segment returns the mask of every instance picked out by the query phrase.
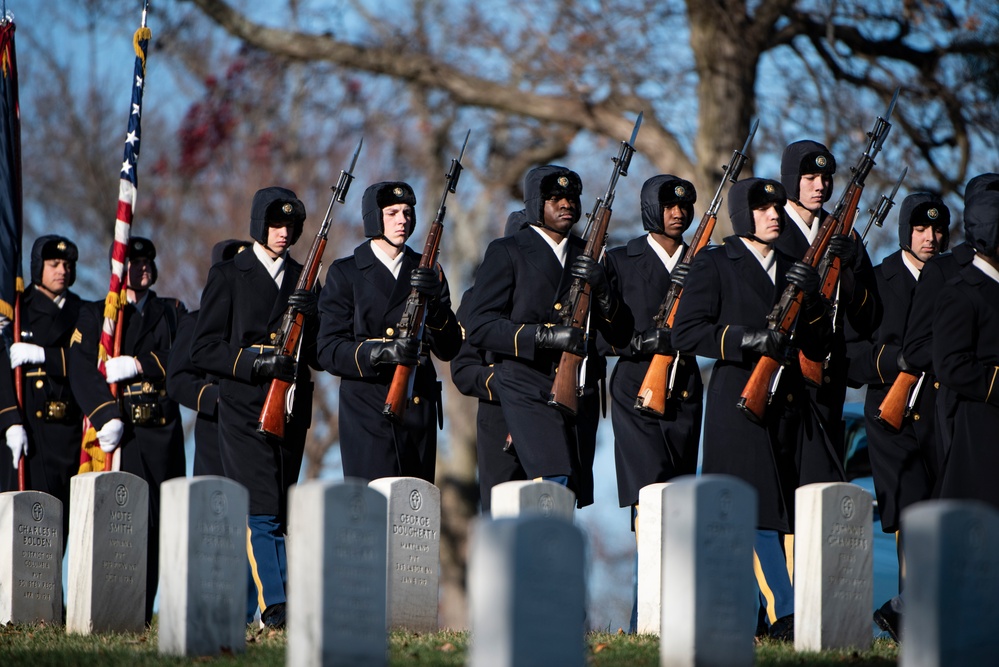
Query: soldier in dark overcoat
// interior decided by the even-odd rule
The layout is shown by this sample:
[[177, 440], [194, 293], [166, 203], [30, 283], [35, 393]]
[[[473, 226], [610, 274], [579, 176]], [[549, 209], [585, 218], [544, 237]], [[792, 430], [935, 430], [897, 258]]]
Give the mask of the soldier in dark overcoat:
[[78, 249], [69, 239], [54, 234], [37, 238], [32, 247], [30, 264], [31, 282], [22, 296], [21, 315], [21, 342], [11, 344], [10, 352], [11, 367], [21, 367], [23, 375], [25, 424], [29, 442], [27, 457], [27, 488], [48, 493], [63, 502], [64, 531], [68, 529], [70, 489], [70, 478], [78, 472], [82, 431], [82, 414], [69, 386], [67, 354], [82, 300], [69, 289], [75, 281]]
[[[845, 460], [844, 422], [842, 416], [848, 381], [849, 358], [846, 347], [847, 330], [851, 331], [850, 337], [868, 338], [880, 322], [883, 311], [871, 260], [857, 233], [854, 229], [849, 236], [841, 234], [833, 235], [827, 251], [841, 260], [840, 282], [834, 297], [834, 332], [828, 357], [824, 361], [821, 384], [817, 386], [808, 385], [809, 397], [831, 438], [841, 461]], [[774, 247], [797, 260], [802, 259], [829, 213], [822, 206], [832, 197], [836, 160], [824, 145], [809, 139], [790, 143], [783, 152], [781, 164], [781, 181], [788, 195], [788, 202], [785, 206], [788, 222]]]
[[[975, 248], [966, 240], [948, 252], [940, 254], [927, 262], [920, 273], [908, 319], [902, 353], [908, 365], [919, 371], [934, 375], [932, 350], [933, 338], [933, 318], [939, 293], [946, 282], [970, 265], [975, 255]], [[956, 398], [950, 388], [936, 380], [932, 386], [936, 391], [935, 440], [936, 450], [935, 459], [939, 465], [945, 458], [949, 449], [953, 427], [953, 410]], [[985, 173], [971, 179], [965, 189], [966, 202], [979, 192], [990, 191], [999, 191], [999, 173]]]
[[[445, 362], [456, 356], [462, 341], [461, 327], [452, 309], [448, 284], [440, 266], [419, 268], [422, 256], [405, 244], [417, 226], [415, 193], [409, 184], [399, 181], [385, 181], [368, 186], [362, 197], [362, 216], [365, 236], [369, 239], [355, 248], [352, 255], [338, 259], [330, 267], [320, 300], [319, 362], [324, 369], [341, 378], [339, 394], [339, 436], [344, 475], [369, 480], [393, 476], [411, 476], [435, 483], [437, 429], [442, 425], [442, 389], [430, 354]], [[382, 412], [397, 365], [415, 366], [412, 395], [399, 425]], [[397, 337], [397, 328], [413, 288], [426, 297], [426, 318], [422, 346], [412, 337]]]
[[966, 202], [964, 217], [965, 238], [975, 249], [976, 253], [970, 264], [964, 268], [941, 289], [933, 319], [933, 366], [942, 384], [954, 393], [952, 442], [941, 467], [940, 498], [979, 499], [999, 509], [999, 486], [995, 482], [995, 471], [999, 469], [999, 451], [994, 436], [999, 432], [999, 192], [988, 190], [973, 195]]
[[[897, 432], [876, 419], [881, 404], [900, 372], [917, 373], [907, 362], [902, 351], [909, 312], [920, 271], [929, 260], [948, 248], [950, 212], [939, 196], [929, 193], [912, 193], [901, 204], [898, 221], [899, 250], [888, 256], [875, 270], [884, 307], [881, 324], [869, 340], [852, 340], [848, 346], [850, 358], [850, 380], [867, 385], [864, 411], [869, 453], [882, 530], [893, 534], [900, 530], [902, 512], [907, 506], [931, 498], [938, 468], [934, 441], [935, 377], [928, 375], [922, 380], [913, 418], [904, 420], [901, 431]], [[901, 597], [886, 602], [875, 614], [875, 621], [897, 640], [901, 607]], [[896, 534], [899, 567], [899, 591], [903, 588], [904, 565], [902, 535]]]
[[653, 321], [670, 287], [671, 277], [687, 251], [682, 236], [693, 220], [696, 191], [690, 182], [672, 175], [659, 175], [646, 180], [641, 191], [641, 209], [643, 225], [647, 233], [607, 252], [607, 266], [611, 284], [622, 296], [634, 315], [635, 329], [630, 345], [616, 351], [619, 357], [610, 382], [619, 503], [621, 507], [637, 505], [640, 491], [645, 485], [668, 481], [678, 475], [695, 474], [702, 415], [703, 384], [694, 355], [678, 355], [676, 362], [676, 372], [664, 416], [658, 417], [641, 412], [634, 407], [653, 354], [675, 354], [668, 329], [656, 327]]
[[[587, 336], [582, 329], [562, 325], [562, 308], [571, 308], [568, 297], [574, 277], [590, 283], [592, 290], [590, 329], [603, 336], [610, 345], [625, 347], [633, 334], [633, 316], [610, 284], [602, 264], [583, 255], [584, 240], [569, 233], [580, 216], [581, 181], [576, 173], [559, 165], [547, 165], [530, 170], [524, 180], [525, 210], [531, 224], [512, 235], [491, 242], [475, 277], [474, 304], [464, 328], [471, 344], [494, 355], [500, 400], [516, 452], [529, 478], [540, 478], [568, 485], [576, 493], [579, 506], [592, 502], [592, 451], [599, 412], [596, 385], [603, 376], [604, 362], [596, 348], [596, 335]], [[562, 351], [588, 357], [584, 389], [575, 418], [547, 404]]]
[[[287, 491], [299, 478], [307, 432], [311, 423], [313, 385], [308, 363], [315, 363], [316, 292], [296, 289], [303, 267], [287, 252], [301, 237], [306, 216], [305, 206], [290, 189], [274, 186], [257, 190], [251, 203], [250, 226], [251, 247], [210, 268], [190, 349], [191, 360], [202, 372], [219, 377], [218, 425], [221, 460], [225, 476], [245, 486], [250, 493], [248, 553], [249, 564], [257, 589], [261, 619], [265, 626], [285, 626], [287, 574], [285, 540], [287, 529]], [[264, 401], [274, 378], [293, 383], [293, 401], [282, 439], [257, 432]], [[305, 316], [299, 358], [283, 354], [275, 347], [283, 317], [290, 306]]]
[[[186, 470], [183, 429], [178, 404], [166, 395], [166, 368], [180, 318], [186, 311], [185, 305], [176, 299], [160, 297], [151, 289], [157, 278], [156, 249], [149, 239], [134, 236], [129, 239], [126, 264], [127, 302], [119, 315], [123, 320], [120, 356], [111, 357], [105, 362], [106, 378], [98, 369], [99, 342], [104, 318], [105, 301], [83, 303], [70, 347], [70, 385], [74, 396], [96, 430], [101, 447], [108, 455], [120, 448], [120, 470], [142, 477], [149, 485], [149, 528], [146, 594], [146, 622], [150, 622], [158, 581], [158, 548], [160, 517], [160, 484], [168, 479], [185, 476]], [[118, 383], [122, 402], [114, 400], [109, 385]]]
[[[209, 475], [224, 476], [219, 443], [218, 414], [219, 387], [218, 378], [202, 371], [191, 361], [190, 350], [199, 310], [193, 310], [181, 317], [174, 346], [167, 369], [167, 384], [168, 394], [181, 405], [196, 412], [195, 434], [195, 449], [193, 472], [194, 476]], [[239, 252], [245, 250], [250, 244], [244, 241], [230, 239], [216, 244], [212, 249], [211, 265], [231, 259]]]
[[[761, 567], [758, 578], [769, 616], [771, 636], [787, 640], [793, 633], [793, 592], [785, 558], [784, 536], [794, 531], [794, 489], [806, 483], [844, 479], [838, 458], [809, 406], [797, 354], [786, 334], [767, 328], [767, 317], [789, 282], [805, 293], [804, 306], [797, 319], [794, 342], [811, 360], [825, 357], [830, 327], [825, 303], [818, 296], [818, 272], [773, 247], [784, 223], [785, 194], [780, 182], [752, 177], [735, 183], [729, 192], [728, 207], [735, 235], [725, 239], [724, 245], [705, 249], [697, 255], [685, 283], [672, 334], [672, 343], [680, 349], [716, 360], [706, 397], [702, 473], [734, 475], [752, 485], [757, 493], [758, 509], [755, 551]], [[762, 354], [784, 363], [779, 382], [761, 425], [749, 420], [737, 407], [739, 398]]]

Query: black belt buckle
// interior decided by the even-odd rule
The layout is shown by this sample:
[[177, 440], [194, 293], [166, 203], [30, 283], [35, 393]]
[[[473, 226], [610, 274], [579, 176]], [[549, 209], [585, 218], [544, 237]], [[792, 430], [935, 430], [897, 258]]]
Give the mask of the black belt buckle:
[[44, 421], [51, 423], [63, 423], [68, 421], [69, 413], [69, 401], [45, 401], [44, 406]]

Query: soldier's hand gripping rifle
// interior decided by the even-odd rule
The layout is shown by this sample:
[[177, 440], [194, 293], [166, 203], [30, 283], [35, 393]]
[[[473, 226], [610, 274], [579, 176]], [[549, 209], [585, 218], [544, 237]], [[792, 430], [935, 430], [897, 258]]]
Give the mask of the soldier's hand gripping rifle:
[[[818, 268], [821, 281], [820, 293], [822, 297], [833, 304], [833, 327], [836, 328], [838, 316], [838, 290], [841, 271], [841, 259], [826, 251]], [[879, 151], [891, 127], [890, 119], [899, 94], [899, 89], [896, 89], [884, 118], [879, 117], [873, 130], [868, 133], [869, 142], [866, 154]], [[804, 379], [814, 386], [821, 386], [823, 381], [823, 371], [829, 360], [828, 358], [822, 362], [809, 359], [801, 352], [799, 358]], [[852, 231], [857, 209], [847, 212], [835, 234], [843, 234], [852, 238]], [[898, 188], [897, 184], [890, 198], [893, 198]], [[876, 149], [871, 148], [877, 142]], [[871, 228], [869, 222], [867, 229]]]
[[[629, 165], [635, 150], [634, 146], [643, 117], [643, 112], [639, 113], [630, 140], [621, 142], [618, 156], [613, 158], [614, 168], [606, 191], [603, 197], [596, 200], [594, 208], [589, 215], [583, 237], [586, 243], [582, 254], [599, 262], [605, 246], [617, 182], [620, 176], [627, 176]], [[578, 399], [582, 392], [580, 370], [584, 357], [570, 352], [563, 352], [556, 370], [556, 374], [548, 400], [548, 405], [574, 416], [578, 408]], [[569, 307], [564, 309], [563, 325], [575, 327], [586, 331], [591, 305], [591, 285], [580, 278], [574, 278], [571, 286], [567, 303]]]
[[[875, 164], [874, 159], [881, 149], [892, 125], [879, 116], [870, 134], [867, 148], [852, 171], [852, 176], [833, 213], [825, 219], [802, 261], [817, 268], [824, 256], [833, 235], [844, 229], [851, 229], [866, 179]], [[753, 422], [762, 424], [767, 406], [771, 400], [780, 377], [781, 362], [764, 354], [759, 360], [737, 403], [737, 407]], [[802, 308], [805, 296], [795, 284], [788, 284], [778, 303], [767, 317], [768, 329], [778, 331], [788, 336], [793, 336], [798, 315]], [[833, 288], [838, 280], [839, 261], [836, 257], [832, 263], [836, 268], [835, 278], [832, 282]], [[898, 96], [897, 89], [885, 116], [890, 116]], [[831, 277], [828, 273], [821, 289], [825, 294]]]
[[[322, 224], [314, 240], [295, 289], [312, 291], [317, 281], [331, 225], [334, 204], [343, 204], [354, 177], [353, 173], [363, 142], [363, 137], [359, 142], [348, 168], [340, 173], [337, 183], [331, 188], [333, 194]], [[275, 378], [272, 381], [259, 416], [257, 432], [283, 439], [285, 431], [285, 424], [291, 419], [294, 396], [294, 383]], [[293, 307], [289, 307], [285, 312], [276, 342], [277, 354], [298, 357], [305, 321], [305, 316]]]
[[[756, 119], [741, 150], [735, 150], [729, 163], [723, 169], [723, 177], [707, 210], [704, 214], [681, 263], [689, 267], [697, 253], [708, 244], [717, 221], [717, 214], [723, 199], [722, 194], [727, 182], [735, 183], [748, 157], [747, 153], [759, 125]], [[642, 412], [660, 417], [665, 414], [666, 401], [671, 392], [672, 367], [679, 352], [667, 355], [661, 354], [653, 355], [639, 391], [634, 407]], [[666, 329], [672, 328], [684, 285], [677, 282], [672, 282], [653, 322], [657, 328]]]
[[[437, 213], [429, 229], [420, 262], [419, 268], [436, 268], [448, 195], [455, 192], [462, 169], [461, 161], [470, 133], [469, 129], [458, 157], [452, 160], [449, 170], [446, 175], [446, 182]], [[384, 404], [382, 414], [394, 422], [401, 424], [408, 404], [412, 397], [415, 374], [415, 366], [397, 365]], [[397, 338], [411, 338], [416, 340], [419, 346], [423, 342], [427, 309], [427, 297], [414, 287], [411, 291], [406, 303], [402, 316], [395, 330]]]

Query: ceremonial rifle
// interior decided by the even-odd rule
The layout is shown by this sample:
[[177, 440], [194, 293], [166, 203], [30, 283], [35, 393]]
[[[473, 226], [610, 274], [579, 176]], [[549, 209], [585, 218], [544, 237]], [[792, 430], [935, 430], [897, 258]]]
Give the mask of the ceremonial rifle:
[[[840, 260], [827, 252], [818, 270], [822, 280], [821, 295], [833, 304], [832, 320], [834, 328], [836, 327], [839, 302], [837, 291], [840, 269]], [[894, 198], [907, 172], [907, 166], [897, 181], [890, 195], [882, 195], [877, 206], [868, 210], [871, 215], [860, 241], [865, 241], [872, 224], [880, 228], [894, 204]], [[829, 355], [823, 362], [808, 359], [804, 354], [799, 352], [799, 360], [804, 379], [814, 386], [821, 386], [824, 368], [828, 366], [830, 359]], [[843, 234], [849, 234], [852, 227], [852, 220], [850, 226], [844, 228]]]
[[[348, 169], [341, 171], [336, 185], [331, 188], [333, 194], [322, 224], [313, 242], [295, 290], [313, 291], [317, 281], [331, 225], [334, 203], [343, 204], [354, 177], [353, 173], [363, 142], [363, 137], [359, 142]], [[259, 416], [257, 432], [280, 439], [284, 439], [285, 425], [291, 418], [294, 396], [294, 382], [273, 378]], [[276, 341], [277, 354], [298, 357], [306, 318], [292, 306], [285, 311]]]
[[[420, 262], [419, 268], [434, 268], [437, 263], [448, 194], [455, 192], [462, 169], [461, 160], [470, 135], [469, 129], [458, 157], [452, 160], [446, 176], [446, 183], [436, 215], [429, 229]], [[397, 365], [384, 404], [382, 414], [395, 423], [402, 423], [407, 405], [412, 398], [415, 366]], [[402, 316], [396, 328], [396, 338], [414, 338], [421, 346], [424, 337], [427, 308], [427, 298], [413, 287], [406, 303]]]
[[[627, 175], [631, 159], [635, 150], [634, 146], [644, 113], [640, 112], [636, 121], [629, 141], [622, 141], [618, 156], [613, 159], [614, 166], [608, 187], [603, 197], [597, 199], [593, 210], [589, 215], [583, 238], [586, 242], [583, 254], [592, 259], [599, 261], [604, 249], [618, 177]], [[556, 374], [548, 400], [548, 404], [570, 415], [575, 415], [578, 407], [578, 399], [583, 390], [580, 371], [584, 357], [570, 352], [563, 352], [556, 370]], [[563, 317], [563, 325], [586, 330], [590, 311], [591, 285], [578, 277], [573, 279]]]
[[[743, 166], [748, 159], [747, 152], [759, 125], [759, 119], [753, 125], [741, 151], [735, 149], [729, 164], [723, 167], [723, 177], [707, 210], [702, 217], [701, 221], [681, 262], [689, 266], [698, 252], [709, 243], [717, 220], [717, 213], [722, 202], [722, 194], [727, 182], [736, 183]], [[653, 355], [639, 391], [634, 407], [642, 412], [659, 417], [664, 416], [666, 401], [672, 389], [674, 363], [679, 352], [671, 354], [657, 354]], [[653, 321], [654, 325], [659, 328], [672, 328], [683, 287], [675, 282], [671, 282], [669, 289]]]
[[[844, 228], [851, 229], [866, 179], [875, 164], [874, 159], [881, 149], [891, 127], [887, 119], [879, 116], [872, 131], [868, 133], [869, 140], [865, 151], [852, 171], [852, 176], [833, 213], [825, 219], [802, 261], [814, 267], [818, 266], [825, 254], [831, 237]], [[780, 378], [781, 362], [764, 354], [758, 361], [736, 405], [753, 422], [762, 423], [767, 405], [771, 400]], [[767, 318], [769, 329], [779, 331], [789, 336], [793, 336], [798, 315], [803, 305], [804, 295], [796, 285], [788, 283], [779, 301]], [[889, 119], [899, 94], [897, 88], [885, 115]], [[833, 258], [832, 263], [837, 268], [833, 288], [838, 280], [839, 258]], [[822, 287], [824, 292], [832, 276], [828, 276]]]

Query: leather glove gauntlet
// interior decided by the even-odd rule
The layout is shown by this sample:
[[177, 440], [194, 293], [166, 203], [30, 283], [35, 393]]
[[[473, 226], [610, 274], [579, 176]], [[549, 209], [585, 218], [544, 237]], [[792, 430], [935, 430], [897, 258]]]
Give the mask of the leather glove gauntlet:
[[390, 365], [415, 366], [419, 360], [419, 345], [414, 338], [407, 337], [388, 341], [375, 341], [370, 344], [369, 359], [372, 366], [376, 367]]
[[252, 372], [254, 377], [258, 379], [277, 379], [286, 382], [294, 382], [296, 371], [296, 359], [289, 355], [281, 355], [271, 352], [265, 352], [260, 354], [254, 359]]
[[581, 356], [585, 356], [585, 335], [583, 330], [575, 327], [560, 325], [543, 325], [538, 325], [535, 336], [535, 347], [543, 349], [549, 349], [568, 352]]
[[671, 343], [671, 331], [667, 328], [662, 328], [652, 327], [641, 332], [636, 332], [632, 338], [631, 347], [632, 353], [638, 355], [668, 355], [675, 351]]

